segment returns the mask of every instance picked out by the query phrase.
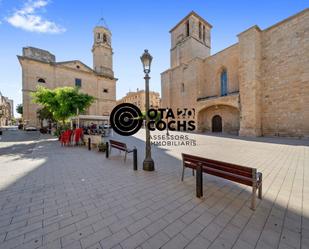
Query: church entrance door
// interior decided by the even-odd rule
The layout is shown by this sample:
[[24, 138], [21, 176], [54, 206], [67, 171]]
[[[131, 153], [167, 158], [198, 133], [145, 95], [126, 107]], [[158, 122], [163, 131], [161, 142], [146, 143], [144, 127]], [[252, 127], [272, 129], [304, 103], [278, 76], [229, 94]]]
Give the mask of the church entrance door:
[[221, 116], [217, 115], [215, 115], [212, 119], [212, 132], [222, 132], [222, 120]]

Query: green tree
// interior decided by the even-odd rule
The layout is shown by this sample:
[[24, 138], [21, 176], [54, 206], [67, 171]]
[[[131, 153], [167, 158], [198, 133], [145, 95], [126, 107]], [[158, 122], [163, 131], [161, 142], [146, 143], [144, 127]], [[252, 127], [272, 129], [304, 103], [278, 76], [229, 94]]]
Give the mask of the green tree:
[[18, 104], [16, 107], [16, 109], [17, 113], [18, 113], [22, 115], [23, 115], [23, 105], [22, 104]]
[[62, 121], [64, 126], [66, 120], [71, 117], [77, 115], [77, 109], [81, 113], [85, 111], [93, 102], [95, 99], [94, 97], [84, 93], [80, 93], [78, 88], [68, 87], [62, 87], [54, 89], [48, 89], [41, 86], [37, 88], [36, 92], [32, 93], [33, 102], [41, 105], [47, 109], [48, 111], [52, 113], [54, 119], [58, 121]]
[[14, 125], [16, 124], [16, 120], [13, 116], [11, 119], [11, 124]]
[[[156, 116], [153, 120], [156, 122], [154, 123], [158, 123], [161, 119], [162, 121], [162, 117], [160, 112], [158, 112]], [[144, 111], [143, 113], [142, 111], [142, 116], [140, 118], [144, 120], [146, 120], [146, 111]], [[155, 115], [153, 111], [151, 111], [151, 115]]]
[[38, 110], [37, 112], [37, 116], [40, 121], [41, 125], [42, 128], [43, 126], [43, 121], [44, 119], [48, 121], [49, 122], [53, 122], [54, 120], [53, 114], [52, 113], [48, 108], [44, 107], [43, 108]]

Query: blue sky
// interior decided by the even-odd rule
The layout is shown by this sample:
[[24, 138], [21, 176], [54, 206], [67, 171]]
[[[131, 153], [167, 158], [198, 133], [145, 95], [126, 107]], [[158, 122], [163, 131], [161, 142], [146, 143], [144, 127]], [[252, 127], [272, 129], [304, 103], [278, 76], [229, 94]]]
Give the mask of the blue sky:
[[90, 0], [86, 1], [42, 0], [0, 0], [0, 90], [4, 95], [14, 99], [15, 105], [22, 102], [22, 96], [21, 69], [16, 56], [21, 54], [23, 46], [33, 46], [48, 50], [56, 55], [57, 61], [77, 59], [92, 67], [92, 30], [102, 16], [112, 32], [112, 44], [114, 51], [114, 68], [115, 76], [119, 79], [117, 83], [117, 99], [124, 96], [126, 92], [144, 88], [142, 66], [139, 58], [146, 47], [154, 57], [152, 68], [150, 89], [160, 92], [161, 85], [160, 80], [160, 73], [169, 68], [170, 58], [170, 39], [169, 30], [191, 11], [195, 11], [213, 25], [211, 36], [211, 53], [213, 54], [237, 42], [237, 34], [251, 26], [257, 24], [262, 30], [308, 7], [308, 2], [304, 0], [289, 0], [271, 1], [267, 0], [251, 1], [245, 0], [233, 1], [227, 0], [223, 1], [205, 0], [150, 0], [146, 1], [138, 0]]

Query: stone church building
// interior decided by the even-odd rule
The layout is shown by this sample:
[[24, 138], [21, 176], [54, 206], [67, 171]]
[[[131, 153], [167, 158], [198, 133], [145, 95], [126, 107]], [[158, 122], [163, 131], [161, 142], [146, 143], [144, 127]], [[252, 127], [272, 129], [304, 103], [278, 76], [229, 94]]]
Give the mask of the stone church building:
[[89, 108], [86, 114], [104, 116], [109, 115], [116, 102], [116, 80], [113, 70], [113, 55], [111, 43], [111, 33], [106, 27], [100, 26], [96, 26], [93, 31], [93, 37], [94, 41], [92, 49], [93, 57], [93, 68], [91, 68], [80, 61], [76, 60], [57, 62], [55, 56], [46, 50], [30, 47], [23, 48], [23, 55], [18, 57], [20, 63], [22, 68], [22, 81], [23, 103], [23, 118], [28, 126], [41, 126], [37, 116], [37, 111], [40, 107], [39, 105], [32, 103], [31, 92], [34, 92], [39, 85], [52, 89], [65, 86], [79, 87], [80, 91], [95, 97], [95, 102]]
[[205, 20], [194, 12], [190, 13], [175, 26], [171, 31], [170, 69], [161, 74], [162, 102], [161, 107], [180, 108], [195, 108], [195, 119], [201, 131], [230, 133], [245, 136], [284, 136], [309, 137], [309, 8], [282, 21], [262, 31], [258, 26], [254, 26], [237, 35], [238, 39], [237, 43], [211, 56], [211, 25]]

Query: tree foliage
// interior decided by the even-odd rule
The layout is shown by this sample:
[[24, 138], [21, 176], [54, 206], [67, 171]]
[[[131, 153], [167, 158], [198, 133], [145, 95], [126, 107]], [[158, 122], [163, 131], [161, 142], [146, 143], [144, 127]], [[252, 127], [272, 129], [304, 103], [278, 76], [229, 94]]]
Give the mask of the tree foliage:
[[23, 105], [22, 104], [18, 104], [16, 107], [17, 114], [18, 113], [22, 115], [23, 113]]
[[[162, 120], [162, 116], [160, 112], [158, 112], [154, 119], [151, 119], [155, 121], [155, 123], [160, 122], [158, 121]], [[144, 111], [143, 113], [142, 111], [142, 116], [140, 118], [144, 120], [146, 120], [146, 111]], [[150, 111], [151, 116], [152, 116], [156, 115], [154, 113], [154, 111]]]
[[81, 113], [85, 111], [93, 102], [95, 98], [87, 94], [79, 92], [79, 88], [67, 87], [62, 87], [54, 89], [48, 89], [41, 86], [37, 88], [36, 92], [32, 93], [33, 102], [41, 105], [52, 114], [53, 118], [58, 121], [63, 121], [63, 125], [67, 119], [73, 116], [76, 116], [78, 111]]
[[44, 120], [53, 121], [54, 119], [52, 111], [51, 113], [50, 111], [47, 107], [43, 107], [43, 108], [38, 110], [37, 113], [37, 115], [38, 119], [42, 120], [46, 119]]
[[54, 118], [52, 112], [50, 112], [48, 108], [44, 107], [38, 110], [37, 111], [37, 116], [41, 123], [41, 127], [43, 127], [43, 120], [47, 120], [48, 122], [52, 122], [56, 120]]

